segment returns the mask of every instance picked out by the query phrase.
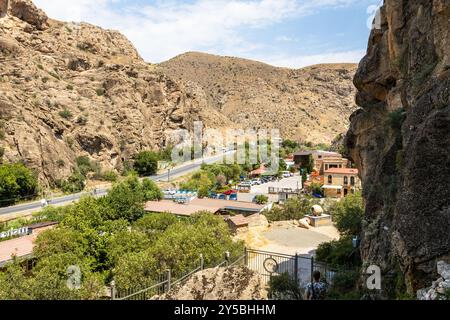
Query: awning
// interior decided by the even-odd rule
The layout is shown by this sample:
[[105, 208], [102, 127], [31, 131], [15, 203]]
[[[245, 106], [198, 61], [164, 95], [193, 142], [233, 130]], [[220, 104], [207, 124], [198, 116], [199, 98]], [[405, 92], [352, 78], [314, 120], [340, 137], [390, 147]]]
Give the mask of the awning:
[[323, 185], [322, 188], [325, 189], [334, 189], [341, 190], [343, 187], [339, 185]]

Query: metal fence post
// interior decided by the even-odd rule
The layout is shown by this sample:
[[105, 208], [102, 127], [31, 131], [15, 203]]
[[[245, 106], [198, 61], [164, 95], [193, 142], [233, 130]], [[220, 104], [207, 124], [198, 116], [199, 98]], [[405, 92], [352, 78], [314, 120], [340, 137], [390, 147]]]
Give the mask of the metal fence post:
[[245, 267], [248, 267], [248, 252], [246, 247], [244, 247], [244, 261]]
[[225, 264], [227, 268], [229, 266], [230, 258], [230, 253], [231, 252], [227, 251], [225, 253]]
[[171, 269], [167, 269], [167, 278], [168, 288], [167, 292], [171, 290]]
[[203, 254], [200, 254], [200, 270], [203, 270], [204, 268], [204, 259]]
[[110, 288], [111, 296], [111, 300], [115, 300], [116, 292], [115, 283], [114, 279], [112, 282], [111, 280]]
[[311, 256], [311, 283], [313, 283], [313, 279], [314, 267], [314, 256]]
[[297, 251], [295, 255], [294, 270], [295, 273], [294, 276], [295, 281], [298, 285], [298, 261], [299, 257]]

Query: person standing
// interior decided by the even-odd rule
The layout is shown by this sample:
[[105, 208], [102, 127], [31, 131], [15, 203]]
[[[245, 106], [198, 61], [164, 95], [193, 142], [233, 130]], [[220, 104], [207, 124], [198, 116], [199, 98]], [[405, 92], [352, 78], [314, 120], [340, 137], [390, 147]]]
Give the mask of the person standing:
[[313, 281], [306, 286], [306, 300], [325, 300], [328, 287], [326, 283], [321, 281], [321, 273], [317, 270], [313, 272]]

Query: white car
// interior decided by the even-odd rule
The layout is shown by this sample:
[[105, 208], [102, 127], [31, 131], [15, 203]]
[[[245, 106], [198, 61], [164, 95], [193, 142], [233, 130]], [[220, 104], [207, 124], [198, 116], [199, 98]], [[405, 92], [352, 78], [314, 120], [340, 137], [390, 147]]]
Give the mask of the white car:
[[261, 185], [262, 183], [263, 182], [259, 179], [255, 179], [251, 181], [252, 185]]
[[293, 173], [292, 173], [288, 171], [283, 171], [282, 173], [282, 177], [284, 178], [288, 178], [293, 176]]

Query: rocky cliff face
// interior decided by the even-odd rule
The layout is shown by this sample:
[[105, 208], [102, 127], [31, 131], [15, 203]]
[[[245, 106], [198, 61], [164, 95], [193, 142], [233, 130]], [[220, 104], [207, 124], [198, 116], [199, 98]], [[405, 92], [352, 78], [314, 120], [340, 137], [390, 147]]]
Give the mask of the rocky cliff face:
[[378, 264], [386, 274], [397, 270], [410, 292], [426, 286], [429, 281], [436, 278], [436, 264], [438, 260], [449, 261], [450, 257], [450, 43], [450, 1], [446, 0], [385, 0], [381, 12], [381, 28], [372, 30], [367, 55], [360, 63], [354, 82], [358, 90], [357, 103], [361, 108], [353, 114], [346, 144], [361, 173], [366, 207], [366, 218], [361, 250], [365, 264]]
[[354, 101], [355, 89], [351, 80], [356, 70], [356, 64], [338, 64], [318, 65], [300, 69], [277, 68], [260, 62], [231, 57], [225, 57], [193, 52], [178, 56], [158, 66], [162, 71], [175, 79], [196, 83], [207, 92], [208, 103], [225, 115], [241, 128], [269, 129], [274, 128], [279, 129], [285, 138], [320, 143], [329, 143], [338, 135], [345, 132], [349, 125], [349, 117], [356, 108]]
[[0, 5], [3, 16], [0, 20], [0, 145], [3, 151], [5, 161], [23, 161], [38, 172], [41, 182], [50, 184], [56, 180], [66, 178], [71, 174], [76, 156], [86, 155], [99, 162], [104, 169], [122, 169], [124, 161], [142, 149], [158, 148], [166, 145], [172, 131], [181, 128], [191, 128], [194, 120], [202, 120], [207, 127], [219, 128], [233, 126], [229, 120], [207, 104], [204, 92], [193, 84], [180, 83], [155, 70], [154, 66], [144, 62], [129, 41], [117, 32], [103, 29], [87, 24], [65, 23], [51, 20], [29, 0], [1, 0]]

